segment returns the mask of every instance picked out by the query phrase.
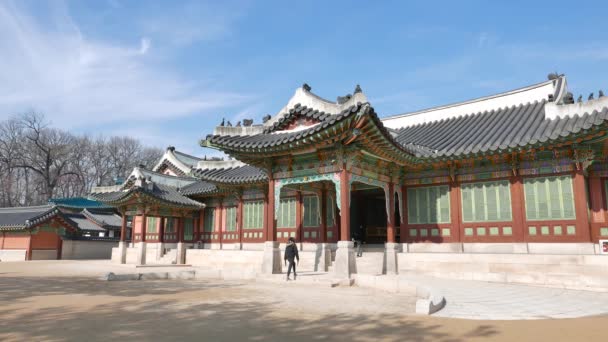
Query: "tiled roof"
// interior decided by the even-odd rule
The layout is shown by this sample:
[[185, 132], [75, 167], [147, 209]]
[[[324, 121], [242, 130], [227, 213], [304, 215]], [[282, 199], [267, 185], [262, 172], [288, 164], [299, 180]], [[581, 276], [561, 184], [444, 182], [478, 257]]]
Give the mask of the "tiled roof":
[[115, 213], [107, 211], [91, 209], [84, 209], [81, 213], [89, 219], [94, 222], [98, 225], [103, 227], [107, 229], [120, 229], [122, 224], [122, 217]]
[[9, 208], [0, 208], [0, 230], [25, 229], [32, 227], [45, 222], [57, 216], [62, 216], [57, 206], [51, 205], [44, 205], [42, 206], [21, 207]]
[[[206, 141], [208, 144], [215, 145], [232, 149], [244, 151], [252, 149], [275, 147], [301, 140], [327, 128], [332, 125], [345, 119], [355, 114], [360, 109], [361, 104], [350, 107], [338, 114], [334, 115], [325, 115], [322, 122], [307, 129], [295, 132], [291, 132], [268, 134], [263, 134], [243, 136], [230, 136], [208, 135]], [[301, 113], [309, 109], [298, 104], [289, 113], [293, 112]]]
[[191, 167], [195, 167], [199, 161], [203, 159], [175, 150], [174, 149], [173, 153], [176, 158], [183, 163]]
[[279, 119], [271, 126], [263, 130], [264, 135], [265, 134], [282, 129], [288, 124], [296, 117], [302, 117], [312, 119], [316, 121], [323, 121], [332, 115], [312, 108], [308, 108], [305, 106], [297, 107], [290, 109], [288, 113], [287, 113]]
[[415, 147], [417, 156], [431, 159], [436, 158], [464, 157], [468, 155], [494, 153], [502, 151], [512, 151], [525, 146], [528, 147], [549, 142], [557, 142], [568, 139], [573, 135], [604, 127], [608, 118], [608, 108], [599, 111], [549, 120], [545, 118], [545, 101], [540, 101], [523, 105], [508, 107], [481, 113], [407, 127], [397, 130], [397, 141], [406, 146]]
[[202, 170], [198, 169], [192, 171], [196, 176], [206, 181], [227, 184], [237, 184], [258, 183], [267, 181], [267, 176], [265, 172], [258, 168], [248, 165], [238, 167], [215, 169], [210, 169]]
[[[418, 149], [413, 146], [398, 143], [391, 132], [384, 126], [371, 106], [367, 103], [358, 103], [335, 115], [325, 115], [321, 122], [303, 130], [287, 132], [274, 132], [263, 134], [244, 136], [225, 136], [209, 135], [205, 141], [201, 142], [201, 146], [216, 148], [233, 155], [238, 155], [238, 158], [245, 161], [255, 159], [250, 156], [256, 153], [282, 153], [320, 144], [347, 140], [351, 143], [356, 140], [360, 141], [367, 150], [389, 160], [397, 160], [402, 163], [416, 163], [417, 161], [414, 156]], [[300, 113], [309, 110], [305, 107], [297, 105], [293, 109], [294, 113]]]
[[112, 205], [118, 205], [127, 201], [134, 195], [138, 193], [142, 194], [154, 200], [170, 206], [197, 208], [205, 206], [201, 203], [193, 200], [180, 193], [177, 188], [161, 184], [157, 184], [152, 182], [153, 183], [148, 183], [143, 186], [134, 186], [128, 190], [108, 192], [104, 193], [91, 193], [90, 196], [102, 202]]
[[214, 193], [218, 190], [217, 186], [212, 183], [207, 182], [202, 180], [184, 187], [179, 190], [180, 193], [187, 196], [206, 194]]
[[102, 226], [98, 225], [90, 220], [81, 213], [64, 213], [63, 215], [66, 220], [75, 226], [80, 230], [91, 231], [107, 231]]
[[111, 208], [100, 202], [89, 199], [82, 197], [74, 197], [72, 198], [52, 198], [48, 200], [49, 204], [67, 208]]

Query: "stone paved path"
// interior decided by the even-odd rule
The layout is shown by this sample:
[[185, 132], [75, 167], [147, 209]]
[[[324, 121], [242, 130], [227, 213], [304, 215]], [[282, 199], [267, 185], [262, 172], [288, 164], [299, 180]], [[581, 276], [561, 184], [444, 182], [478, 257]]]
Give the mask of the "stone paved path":
[[603, 293], [528, 286], [475, 281], [455, 280], [420, 277], [414, 277], [418, 281], [442, 290], [447, 302], [446, 307], [433, 315], [440, 317], [492, 320], [506, 320], [560, 318], [572, 318], [608, 314], [608, 293]]

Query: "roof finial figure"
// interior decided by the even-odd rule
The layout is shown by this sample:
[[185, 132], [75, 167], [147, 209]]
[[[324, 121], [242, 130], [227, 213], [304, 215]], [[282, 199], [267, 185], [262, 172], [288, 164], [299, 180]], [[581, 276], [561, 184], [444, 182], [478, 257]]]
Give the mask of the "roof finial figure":
[[221, 123], [220, 126], [223, 127], [225, 126], [225, 118], [223, 118]]
[[579, 95], [578, 100], [577, 98], [577, 103], [582, 103], [582, 95]]
[[271, 115], [268, 114], [264, 116], [263, 119], [263, 123], [265, 123], [271, 119]]
[[243, 122], [243, 126], [248, 127], [250, 127], [253, 123], [253, 119], [244, 119]]
[[563, 103], [566, 104], [573, 104], [574, 102], [574, 98], [572, 93], [571, 92], [567, 92], [564, 97], [563, 99]]
[[554, 80], [560, 77], [559, 76], [559, 75], [556, 71], [555, 73], [551, 73], [547, 75], [548, 80]]
[[306, 91], [310, 92], [312, 88], [306, 83], [305, 82], [302, 86], [302, 88]]
[[362, 90], [359, 84], [357, 84], [354, 91], [354, 94], [358, 93], [362, 93]]
[[232, 127], [232, 124], [230, 120], [227, 121], [227, 126], [230, 127]]
[[167, 151], [171, 151], [171, 152], [175, 151], [175, 147], [173, 146], [168, 146], [167, 149]]
[[594, 93], [593, 92], [589, 95], [588, 100], [588, 101], [591, 100], [595, 99], [594, 98]]
[[241, 127], [241, 121], [239, 120], [238, 122], [237, 120], [236, 127]]
[[600, 98], [604, 97], [604, 94], [602, 90], [599, 90], [598, 94], [598, 98]]

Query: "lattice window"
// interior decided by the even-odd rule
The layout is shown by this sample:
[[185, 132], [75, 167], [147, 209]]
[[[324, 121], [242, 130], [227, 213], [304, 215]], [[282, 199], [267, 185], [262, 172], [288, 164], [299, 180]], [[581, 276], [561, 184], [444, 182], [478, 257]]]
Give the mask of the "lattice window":
[[184, 240], [190, 241], [194, 239], [194, 222], [192, 218], [183, 218]]
[[304, 210], [303, 215], [303, 223], [304, 227], [319, 227], [320, 225], [319, 200], [317, 196], [314, 195], [312, 196], [304, 196], [303, 199]]
[[156, 233], [157, 231], [157, 217], [147, 217], [146, 230], [147, 233]]
[[[335, 205], [334, 200], [331, 195], [327, 195], [326, 198], [326, 224], [329, 228], [330, 227], [335, 225]], [[329, 234], [328, 237], [330, 237]]]
[[278, 214], [277, 227], [282, 228], [296, 228], [296, 198], [288, 198], [286, 199], [281, 199], [280, 202]]
[[215, 227], [215, 208], [211, 207], [204, 209], [204, 231], [207, 232], [213, 232]]
[[263, 213], [264, 205], [263, 201], [248, 201], [244, 203], [244, 224], [243, 229], [259, 229], [263, 228]]
[[544, 177], [525, 179], [524, 184], [526, 211], [526, 216], [528, 220], [552, 220], [575, 219], [575, 215], [572, 176], [557, 176], [555, 177]]
[[171, 217], [167, 217], [165, 220], [165, 225], [164, 229], [165, 233], [175, 233], [177, 229], [176, 219]]
[[226, 214], [225, 221], [226, 219], [225, 226], [225, 230], [229, 232], [233, 232], [236, 231], [237, 221], [237, 208], [235, 207], [227, 207], [226, 210]]
[[512, 221], [511, 201], [509, 181], [504, 181], [484, 182], [464, 184], [461, 187], [462, 206], [463, 222], [481, 222], [504, 221]]
[[408, 223], [411, 224], [450, 223], [450, 211], [449, 186], [433, 186], [431, 187], [425, 187], [411, 188], [407, 189]]

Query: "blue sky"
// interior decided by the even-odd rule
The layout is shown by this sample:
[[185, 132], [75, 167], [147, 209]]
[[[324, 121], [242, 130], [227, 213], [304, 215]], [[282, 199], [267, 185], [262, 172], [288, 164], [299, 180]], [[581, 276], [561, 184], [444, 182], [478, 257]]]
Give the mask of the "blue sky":
[[318, 1], [212, 1], [19, 1], [1, 0], [0, 5], [0, 119], [32, 109], [43, 112], [54, 124], [73, 131], [107, 135], [124, 134], [140, 138], [147, 144], [162, 147], [174, 145], [181, 150], [198, 155], [211, 154], [196, 143], [225, 117], [234, 121], [250, 117], [259, 122], [266, 113], [275, 114], [303, 82], [310, 84], [316, 94], [329, 99], [352, 92], [359, 83], [379, 115], [386, 116], [491, 94], [543, 81], [550, 72], [565, 73], [574, 96], [608, 89], [608, 40], [605, 17], [608, 2], [587, 1], [583, 4], [555, 1], [420, 1]]

